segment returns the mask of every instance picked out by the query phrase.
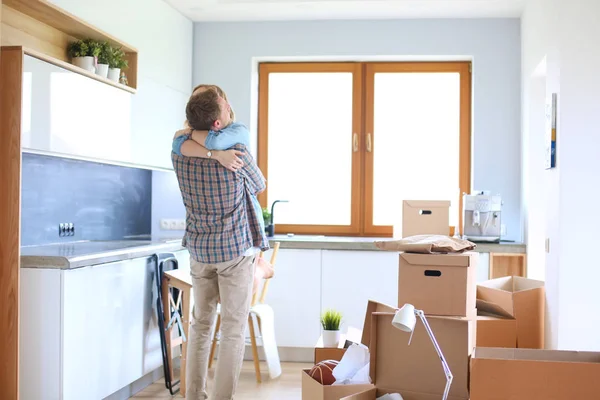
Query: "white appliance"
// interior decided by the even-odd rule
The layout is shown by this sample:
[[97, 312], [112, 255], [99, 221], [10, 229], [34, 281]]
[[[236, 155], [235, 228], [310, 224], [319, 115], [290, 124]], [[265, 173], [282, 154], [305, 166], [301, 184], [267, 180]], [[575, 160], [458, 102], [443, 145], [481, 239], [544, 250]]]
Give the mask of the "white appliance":
[[499, 242], [501, 238], [501, 213], [502, 203], [501, 196], [497, 195], [491, 195], [491, 191], [476, 191], [469, 195], [465, 193], [463, 199], [464, 218], [463, 219], [463, 237], [468, 240], [475, 242]]

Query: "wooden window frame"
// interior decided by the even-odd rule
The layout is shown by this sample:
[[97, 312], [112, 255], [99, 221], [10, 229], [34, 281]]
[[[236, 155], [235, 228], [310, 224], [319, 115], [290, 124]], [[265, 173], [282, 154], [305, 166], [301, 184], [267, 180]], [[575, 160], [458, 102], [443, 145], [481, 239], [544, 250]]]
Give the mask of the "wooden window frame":
[[[347, 72], [353, 73], [353, 103], [352, 132], [348, 132], [348, 140], [353, 141], [358, 139], [357, 151], [353, 151], [352, 160], [351, 224], [343, 226], [325, 225], [277, 224], [275, 228], [277, 234], [290, 233], [320, 235], [392, 237], [393, 226], [376, 226], [372, 225], [373, 217], [373, 152], [367, 152], [367, 138], [369, 133], [372, 147], [375, 143], [375, 135], [373, 131], [374, 119], [374, 77], [377, 72], [456, 72], [460, 74], [460, 107], [459, 184], [461, 193], [470, 192], [471, 180], [471, 111], [472, 106], [471, 79], [471, 61], [457, 62], [291, 62], [280, 63], [268, 62], [259, 64], [258, 147], [257, 162], [268, 182], [268, 98], [270, 73], [302, 73]], [[268, 207], [268, 183], [267, 189], [258, 196], [262, 207]], [[457, 231], [462, 233], [462, 196], [459, 196], [459, 214]]]

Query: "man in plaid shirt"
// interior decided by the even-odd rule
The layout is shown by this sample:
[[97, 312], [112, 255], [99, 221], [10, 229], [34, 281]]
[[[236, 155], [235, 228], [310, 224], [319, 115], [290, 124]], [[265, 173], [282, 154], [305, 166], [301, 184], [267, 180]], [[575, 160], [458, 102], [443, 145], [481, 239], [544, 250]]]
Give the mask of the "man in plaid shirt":
[[[229, 400], [233, 398], [243, 360], [245, 345], [245, 335], [251, 299], [255, 264], [257, 253], [268, 249], [268, 242], [253, 207], [253, 198], [265, 189], [266, 185], [264, 177], [243, 145], [235, 145], [234, 149], [240, 151], [239, 156], [244, 164], [236, 171], [227, 170], [208, 154], [206, 158], [188, 157], [172, 152], [172, 158], [187, 214], [186, 229], [183, 244], [190, 252], [194, 302], [193, 316], [188, 345], [186, 398], [192, 400], [207, 399], [206, 382], [212, 336], [211, 332], [219, 299], [221, 304], [221, 337], [212, 400]], [[186, 135], [191, 135], [194, 130], [222, 129], [231, 123], [230, 105], [212, 90], [193, 94], [186, 108], [188, 123], [193, 129]]]

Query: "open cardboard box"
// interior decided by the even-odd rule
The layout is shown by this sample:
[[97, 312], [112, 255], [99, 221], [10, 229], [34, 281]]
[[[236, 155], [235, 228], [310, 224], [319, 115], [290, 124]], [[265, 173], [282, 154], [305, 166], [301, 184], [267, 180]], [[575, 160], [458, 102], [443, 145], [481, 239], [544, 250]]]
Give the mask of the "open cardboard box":
[[540, 349], [544, 348], [544, 325], [545, 301], [544, 282], [515, 276], [509, 276], [486, 281], [477, 285], [477, 309], [481, 312], [494, 315], [516, 319], [517, 341], [517, 347], [522, 348]]
[[[400, 393], [405, 400], [432, 400], [441, 398], [445, 388], [446, 380], [440, 360], [426, 331], [419, 318], [410, 345], [408, 345], [410, 334], [399, 330], [391, 325], [395, 313], [373, 312], [370, 333], [370, 375], [375, 387], [343, 398], [346, 400], [374, 400], [379, 396], [386, 393]], [[454, 378], [450, 392], [450, 400], [469, 400], [468, 380], [469, 374], [469, 357], [474, 347], [475, 331], [475, 320], [455, 317], [428, 316], [426, 317], [448, 363]]]
[[406, 303], [414, 305], [418, 309], [422, 309], [427, 315], [437, 315], [470, 317], [474, 318], [476, 314], [476, 293], [477, 287], [476, 280], [477, 266], [479, 254], [475, 252], [467, 252], [452, 254], [429, 254], [401, 253], [399, 257], [399, 264], [398, 303], [400, 307]]
[[[345, 385], [323, 385], [318, 382], [309, 375], [310, 369], [302, 369], [302, 400], [338, 400], [349, 395], [365, 391], [375, 386], [371, 384]], [[315, 364], [318, 357], [319, 358], [325, 357], [321, 351], [329, 351], [325, 359], [336, 359], [335, 356], [342, 354], [337, 361], [340, 361], [346, 351], [345, 344], [347, 341], [356, 342], [360, 336], [360, 342], [369, 348], [370, 340], [370, 327], [371, 315], [377, 311], [384, 311], [393, 312], [395, 308], [373, 301], [368, 301], [365, 319], [365, 324], [363, 328], [362, 334], [357, 329], [349, 329], [348, 334], [340, 342], [337, 348], [315, 348]], [[321, 338], [317, 345], [321, 343]]]
[[471, 360], [471, 375], [470, 382], [471, 400], [590, 400], [600, 398], [600, 353], [594, 352], [585, 352], [531, 349], [483, 348], [476, 347]]

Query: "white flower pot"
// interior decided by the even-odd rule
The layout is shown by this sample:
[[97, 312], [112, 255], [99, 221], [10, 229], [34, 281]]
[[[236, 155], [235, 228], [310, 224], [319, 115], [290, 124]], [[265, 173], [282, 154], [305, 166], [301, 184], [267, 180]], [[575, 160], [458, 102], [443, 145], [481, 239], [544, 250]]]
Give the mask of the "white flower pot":
[[98, 64], [96, 71], [96, 74], [104, 78], [107, 78], [108, 76], [109, 69], [109, 65], [107, 64]]
[[119, 82], [120, 72], [120, 68], [109, 68], [108, 73], [108, 79], [115, 82]]
[[73, 64], [77, 66], [93, 73], [95, 72], [95, 61], [94, 57], [90, 56], [87, 56], [83, 57], [76, 57], [72, 59]]
[[323, 346], [325, 347], [329, 347], [336, 348], [339, 346], [340, 338], [340, 331], [338, 330], [335, 331], [323, 330], [322, 337], [323, 335]]

